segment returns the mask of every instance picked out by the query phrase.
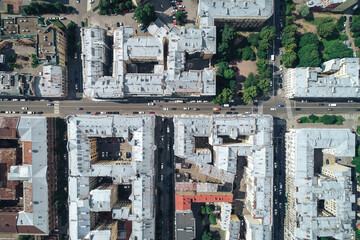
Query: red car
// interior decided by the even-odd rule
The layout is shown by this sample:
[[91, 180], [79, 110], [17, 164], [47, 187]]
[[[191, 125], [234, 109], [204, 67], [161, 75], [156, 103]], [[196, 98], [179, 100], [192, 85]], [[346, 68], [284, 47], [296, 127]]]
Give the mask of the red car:
[[219, 111], [222, 109], [220, 108], [215, 108], [212, 110]]
[[181, 3], [179, 2], [176, 3], [177, 5], [181, 5]]
[[150, 111], [149, 114], [155, 114], [155, 112]]
[[185, 9], [183, 8], [180, 9], [181, 11], [185, 11]]
[[176, 22], [173, 23], [174, 25], [178, 25], [178, 23]]
[[128, 10], [123, 11], [126, 13], [127, 13], [130, 11]]
[[171, 13], [171, 16], [174, 16], [175, 14], [176, 13]]

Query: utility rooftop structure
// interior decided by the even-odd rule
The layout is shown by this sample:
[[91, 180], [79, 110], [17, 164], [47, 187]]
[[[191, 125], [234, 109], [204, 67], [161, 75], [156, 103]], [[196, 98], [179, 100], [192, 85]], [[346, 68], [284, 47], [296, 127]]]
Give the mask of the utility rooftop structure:
[[[154, 96], [158, 97], [175, 95], [186, 96], [212, 96], [216, 94], [215, 68], [211, 67], [209, 59], [216, 51], [216, 32], [215, 27], [210, 27], [198, 29], [192, 28], [178, 28], [174, 26], [170, 29], [158, 19], [147, 28], [153, 37], [134, 36], [134, 31], [132, 27], [126, 26], [115, 29], [113, 38], [114, 42], [113, 50], [108, 44], [107, 37], [103, 29], [93, 27], [82, 29], [82, 53], [84, 84], [84, 94], [95, 99]], [[191, 54], [196, 54], [195, 58], [203, 59], [207, 65], [199, 70], [193, 69], [190, 61], [188, 65], [186, 59], [192, 58]], [[111, 50], [113, 53], [112, 76], [108, 76], [106, 71], [110, 68]]]
[[244, 28], [252, 28], [261, 26], [266, 20], [272, 16], [273, 12], [273, 0], [263, 0], [257, 1], [239, 0], [200, 0], [198, 6], [198, 22], [201, 27], [209, 26], [220, 25], [227, 23]]
[[43, 117], [16, 117], [6, 118], [0, 118], [0, 137], [1, 141], [0, 156], [0, 234], [11, 234], [34, 235], [48, 235], [57, 225], [57, 214], [56, 207], [54, 203], [56, 188], [56, 180], [55, 139], [55, 119]]
[[334, 158], [349, 157], [355, 156], [355, 134], [348, 129], [292, 129], [286, 135], [286, 190], [288, 202], [285, 221], [285, 239], [311, 239], [315, 240], [321, 237], [332, 237], [335, 239], [352, 239], [351, 234], [355, 225], [356, 216], [354, 211], [355, 197], [354, 193], [355, 187], [351, 179], [352, 172], [350, 168], [336, 163]]
[[116, 239], [118, 230], [118, 221], [132, 221], [132, 231], [130, 239], [154, 239], [155, 222], [154, 207], [154, 140], [155, 116], [123, 116], [115, 115], [111, 117], [103, 116], [68, 116], [68, 143], [70, 176], [69, 177], [69, 234], [71, 240], [84, 239], [94, 239], [111, 240]]
[[322, 68], [316, 67], [307, 67], [288, 69], [287, 70], [284, 75], [285, 95], [288, 99], [299, 98], [360, 98], [359, 62], [359, 58], [344, 58], [342, 59], [334, 59], [323, 63]]
[[[247, 227], [247, 239], [271, 239], [272, 217], [271, 209], [272, 203], [273, 159], [272, 133], [273, 129], [273, 124], [272, 117], [267, 115], [263, 116], [257, 115], [215, 116], [195, 115], [197, 116], [179, 115], [174, 116], [175, 133], [174, 134], [174, 150], [175, 156], [182, 158], [198, 166], [200, 173], [208, 176], [224, 183], [233, 183], [237, 168], [238, 157], [245, 157], [247, 161], [247, 165], [245, 168], [246, 198], [245, 203], [248, 214], [244, 216]], [[228, 230], [235, 226], [229, 226], [231, 223], [231, 215], [223, 213], [222, 218], [222, 228]], [[196, 189], [198, 196], [193, 197], [191, 201], [197, 202], [204, 195], [210, 193], [203, 193], [197, 185]], [[180, 197], [185, 198], [184, 194], [179, 194], [176, 198], [176, 202]], [[220, 197], [215, 196], [215, 200], [210, 200], [207, 202], [216, 202]], [[226, 199], [219, 202], [228, 202], [226, 195], [221, 197]], [[221, 205], [226, 211], [227, 204]], [[186, 188], [196, 188], [190, 185]], [[207, 189], [213, 189], [209, 185]], [[224, 226], [226, 222], [228, 226]]]

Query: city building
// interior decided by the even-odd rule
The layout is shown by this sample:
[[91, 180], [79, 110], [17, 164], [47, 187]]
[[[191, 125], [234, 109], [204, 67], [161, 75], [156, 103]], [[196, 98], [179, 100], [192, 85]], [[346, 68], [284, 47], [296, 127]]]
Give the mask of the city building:
[[267, 19], [271, 17], [274, 11], [274, 5], [273, 0], [247, 1], [239, 0], [200, 0], [198, 5], [197, 20], [200, 27], [213, 26], [222, 26], [227, 23], [236, 27], [247, 28], [252, 28], [259, 27], [263, 25]]
[[20, 16], [16, 17], [9, 17], [2, 19], [1, 35], [2, 40], [0, 44], [0, 73], [1, 77], [0, 81], [0, 95], [11, 97], [34, 97], [65, 98], [67, 95], [67, 72], [66, 68], [67, 56], [67, 40], [65, 32], [57, 25], [62, 24], [58, 21], [56, 24], [44, 18], [38, 17], [27, 17]]
[[334, 239], [353, 239], [351, 235], [355, 227], [356, 215], [355, 211], [356, 207], [355, 189], [356, 184], [352, 180], [352, 169], [346, 166], [339, 164], [343, 158], [352, 158], [355, 154], [355, 134], [348, 129], [330, 129], [326, 128], [314, 129], [291, 129], [286, 135], [286, 191], [287, 201], [285, 221], [285, 239], [318, 239], [321, 237], [331, 237]]
[[[136, 36], [133, 28], [129, 26], [120, 27], [114, 30], [113, 47], [109, 47], [109, 42], [103, 29], [96, 27], [86, 28], [81, 30], [82, 44], [82, 53], [84, 84], [84, 94], [94, 99], [115, 99], [131, 97], [149, 97], [180, 96], [187, 97], [214, 96], [216, 92], [215, 68], [211, 67], [210, 59], [216, 52], [216, 34], [215, 27], [208, 27], [199, 29], [193, 28], [181, 28], [173, 27], [169, 29], [159, 18], [147, 28], [153, 37]], [[112, 75], [105, 71], [112, 64]], [[111, 51], [113, 56], [111, 61]]]
[[343, 12], [349, 8], [353, 6], [359, 2], [356, 0], [311, 0], [307, 2], [307, 4], [311, 11], [324, 11], [339, 12], [337, 13]]
[[342, 59], [333, 59], [323, 63], [322, 67], [312, 67], [290, 68], [285, 71], [283, 80], [284, 84], [285, 95], [287, 99], [302, 98], [323, 98], [327, 99], [332, 98], [360, 98], [359, 62], [359, 58], [344, 58]]
[[67, 116], [68, 130], [69, 174], [69, 233], [70, 239], [91, 239], [116, 240], [121, 228], [125, 234], [129, 232], [130, 239], [155, 239], [154, 188], [154, 151], [156, 147], [154, 143], [155, 116], [123, 116], [115, 115], [111, 117], [105, 116]]
[[57, 226], [57, 211], [55, 203], [56, 183], [57, 183], [56, 170], [55, 145], [55, 118], [37, 117], [1, 117], [0, 122], [0, 201], [0, 238], [2, 234], [47, 235]]
[[225, 231], [228, 239], [236, 239], [239, 235], [236, 229], [240, 228], [239, 219], [231, 213], [233, 198], [233, 185], [236, 175], [240, 184], [241, 178], [238, 165], [241, 160], [244, 166], [244, 173], [246, 194], [244, 204], [244, 216], [246, 227], [246, 239], [271, 239], [272, 233], [272, 198], [273, 172], [272, 117], [256, 115], [216, 116], [194, 115], [175, 115], [174, 120], [174, 153], [177, 158], [176, 165], [175, 206], [177, 213], [191, 210], [191, 203], [214, 203], [220, 210], [219, 223], [221, 230]]

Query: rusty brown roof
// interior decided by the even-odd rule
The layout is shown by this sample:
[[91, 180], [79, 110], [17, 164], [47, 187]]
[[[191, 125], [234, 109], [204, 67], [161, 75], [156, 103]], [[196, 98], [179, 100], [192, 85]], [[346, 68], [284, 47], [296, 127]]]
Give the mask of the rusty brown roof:
[[3, 233], [17, 233], [16, 223], [16, 219], [18, 214], [17, 212], [0, 212], [0, 232]]
[[24, 156], [23, 163], [26, 164], [32, 164], [32, 153], [29, 151], [32, 150], [32, 142], [30, 141], [24, 141], [23, 143], [23, 147], [24, 151], [23, 149]]
[[22, 185], [21, 181], [9, 181], [7, 180], [7, 176], [10, 171], [10, 167], [16, 165], [21, 159], [21, 149], [11, 148], [0, 148], [0, 199], [3, 200], [14, 200], [20, 196], [22, 191], [22, 189], [17, 186]]
[[17, 117], [0, 117], [0, 138], [17, 138], [17, 125], [19, 118]]

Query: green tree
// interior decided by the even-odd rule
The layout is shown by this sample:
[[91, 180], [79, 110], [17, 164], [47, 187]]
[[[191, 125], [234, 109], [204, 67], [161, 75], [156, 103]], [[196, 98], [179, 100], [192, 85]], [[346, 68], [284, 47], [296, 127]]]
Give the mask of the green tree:
[[358, 47], [360, 47], [360, 37], [356, 37], [354, 40], [355, 45]]
[[34, 240], [34, 236], [32, 235], [19, 235], [18, 240]]
[[256, 64], [258, 71], [258, 72], [262, 72], [266, 70], [268, 68], [269, 64], [267, 60], [263, 59], [259, 59], [256, 63]]
[[297, 47], [298, 46], [294, 43], [289, 43], [291, 44], [285, 45], [285, 52], [293, 52]]
[[293, 11], [294, 11], [296, 7], [295, 8], [295, 4], [287, 4], [286, 6], [285, 15], [287, 16], [291, 15]]
[[126, 10], [126, 6], [125, 3], [121, 2], [118, 6], [118, 10], [119, 8], [120, 12], [124, 12]]
[[327, 125], [336, 123], [337, 120], [335, 115], [325, 115], [323, 116], [322, 117], [322, 122]]
[[248, 76], [244, 82], [243, 87], [244, 85], [244, 89], [246, 89], [252, 86], [256, 86], [257, 85], [259, 80], [258, 81], [258, 77], [251, 72]]
[[127, 1], [125, 4], [126, 8], [130, 10], [134, 8], [134, 6], [132, 2], [133, 1]]
[[341, 16], [337, 21], [336, 23], [336, 27], [337, 31], [341, 32], [341, 31], [345, 30], [344, 24], [346, 20], [345, 16]]
[[309, 116], [309, 118], [313, 123], [319, 119], [319, 117], [313, 114]]
[[224, 104], [228, 103], [232, 100], [234, 96], [234, 92], [229, 88], [224, 88], [221, 93], [214, 98], [213, 101], [214, 104]]
[[209, 219], [210, 223], [214, 225], [215, 223], [216, 225], [216, 219], [215, 215], [211, 213], [210, 215], [209, 213]]
[[300, 8], [299, 13], [300, 13], [302, 17], [306, 17], [310, 14], [310, 10], [308, 6], [306, 4], [304, 5]]
[[266, 59], [267, 55], [268, 54], [264, 51], [258, 50], [257, 53], [257, 57], [260, 59]]
[[67, 9], [66, 8], [63, 4], [59, 2], [56, 2], [55, 1], [54, 6], [58, 12], [59, 13], [65, 13]]
[[236, 80], [231, 80], [229, 84], [231, 90], [235, 93], [236, 89]]
[[255, 61], [256, 59], [255, 53], [254, 52], [251, 48], [251, 47], [248, 46], [244, 48], [242, 52], [242, 60], [248, 60]]
[[352, 32], [356, 32], [360, 31], [360, 16], [354, 16], [352, 22], [352, 24], [350, 29]]
[[243, 94], [242, 99], [244, 103], [248, 103], [254, 99], [258, 97], [259, 93], [259, 91], [256, 86], [252, 86], [246, 89], [245, 90]]
[[259, 37], [259, 35], [254, 33], [251, 33], [247, 38], [248, 41], [252, 46], [257, 47], [258, 47]]
[[261, 78], [259, 81], [257, 87], [258, 85], [258, 87], [264, 94], [270, 91], [270, 80], [271, 82], [270, 78]]
[[175, 13], [175, 18], [180, 26], [181, 24], [182, 26], [185, 16], [183, 13], [183, 11], [179, 10]]
[[292, 16], [287, 16], [285, 20], [285, 24], [286, 26], [291, 25], [293, 24], [296, 19], [295, 15], [290, 15]]
[[259, 41], [258, 50], [263, 51], [267, 51], [269, 49], [270, 45], [269, 43], [263, 40], [261, 40]]
[[220, 76], [222, 76], [223, 78], [225, 70], [229, 69], [229, 63], [227, 62], [220, 62], [218, 65], [217, 71], [217, 75]]
[[324, 38], [328, 38], [332, 36], [335, 32], [335, 30], [336, 28], [334, 23], [332, 22], [323, 22], [317, 27], [317, 31], [318, 35], [319, 35]]
[[218, 51], [218, 55], [220, 59], [220, 60], [225, 61], [228, 59], [231, 51], [230, 50], [229, 44], [225, 42], [223, 42], [218, 46], [217, 53]]
[[283, 35], [294, 36], [297, 30], [297, 26], [294, 24], [286, 26], [283, 30]]
[[320, 54], [319, 53], [318, 46], [315, 44], [308, 44], [301, 48], [298, 53], [299, 61], [299, 66], [297, 67], [316, 67], [320, 66], [321, 62]]
[[224, 71], [224, 77], [227, 79], [233, 79], [235, 75], [234, 71], [232, 69], [228, 69]]
[[260, 38], [267, 43], [269, 43], [274, 40], [275, 34], [275, 27], [273, 26], [265, 25], [267, 26], [263, 27], [259, 34]]
[[349, 48], [343, 43], [338, 40], [334, 40], [330, 41], [324, 41], [323, 59], [326, 61], [337, 58], [340, 58], [353, 57], [353, 50], [350, 48]]
[[135, 9], [135, 13], [134, 15], [135, 17], [138, 21], [146, 26], [147, 26], [153, 21], [156, 19], [156, 15], [155, 10], [153, 5], [149, 3], [148, 3], [143, 6], [139, 6]]
[[212, 236], [211, 232], [206, 231], [204, 232], [203, 232], [202, 236], [202, 240], [212, 240], [213, 239]]
[[205, 215], [206, 214], [206, 210], [205, 206], [202, 205], [201, 208], [201, 214]]
[[319, 40], [316, 34], [312, 33], [313, 32], [308, 32], [301, 36], [299, 43], [299, 47], [304, 47], [305, 45], [312, 44], [319, 45]]
[[293, 67], [294, 63], [295, 64], [297, 57], [296, 53], [294, 52], [288, 52], [290, 53], [286, 53], [282, 55], [282, 60], [285, 67], [288, 68]]
[[231, 45], [235, 39], [236, 39], [237, 35], [235, 28], [231, 27], [227, 24], [225, 24], [224, 28], [219, 31], [222, 33], [222, 42], [224, 43], [228, 43], [226, 44]]
[[[341, 115], [337, 115], [339, 116], [336, 116], [336, 123], [337, 125], [341, 125], [344, 120], [344, 119]], [[360, 147], [357, 149], [360, 150]]]
[[206, 213], [210, 215], [211, 214], [213, 210], [212, 206], [208, 205], [206, 205]]

